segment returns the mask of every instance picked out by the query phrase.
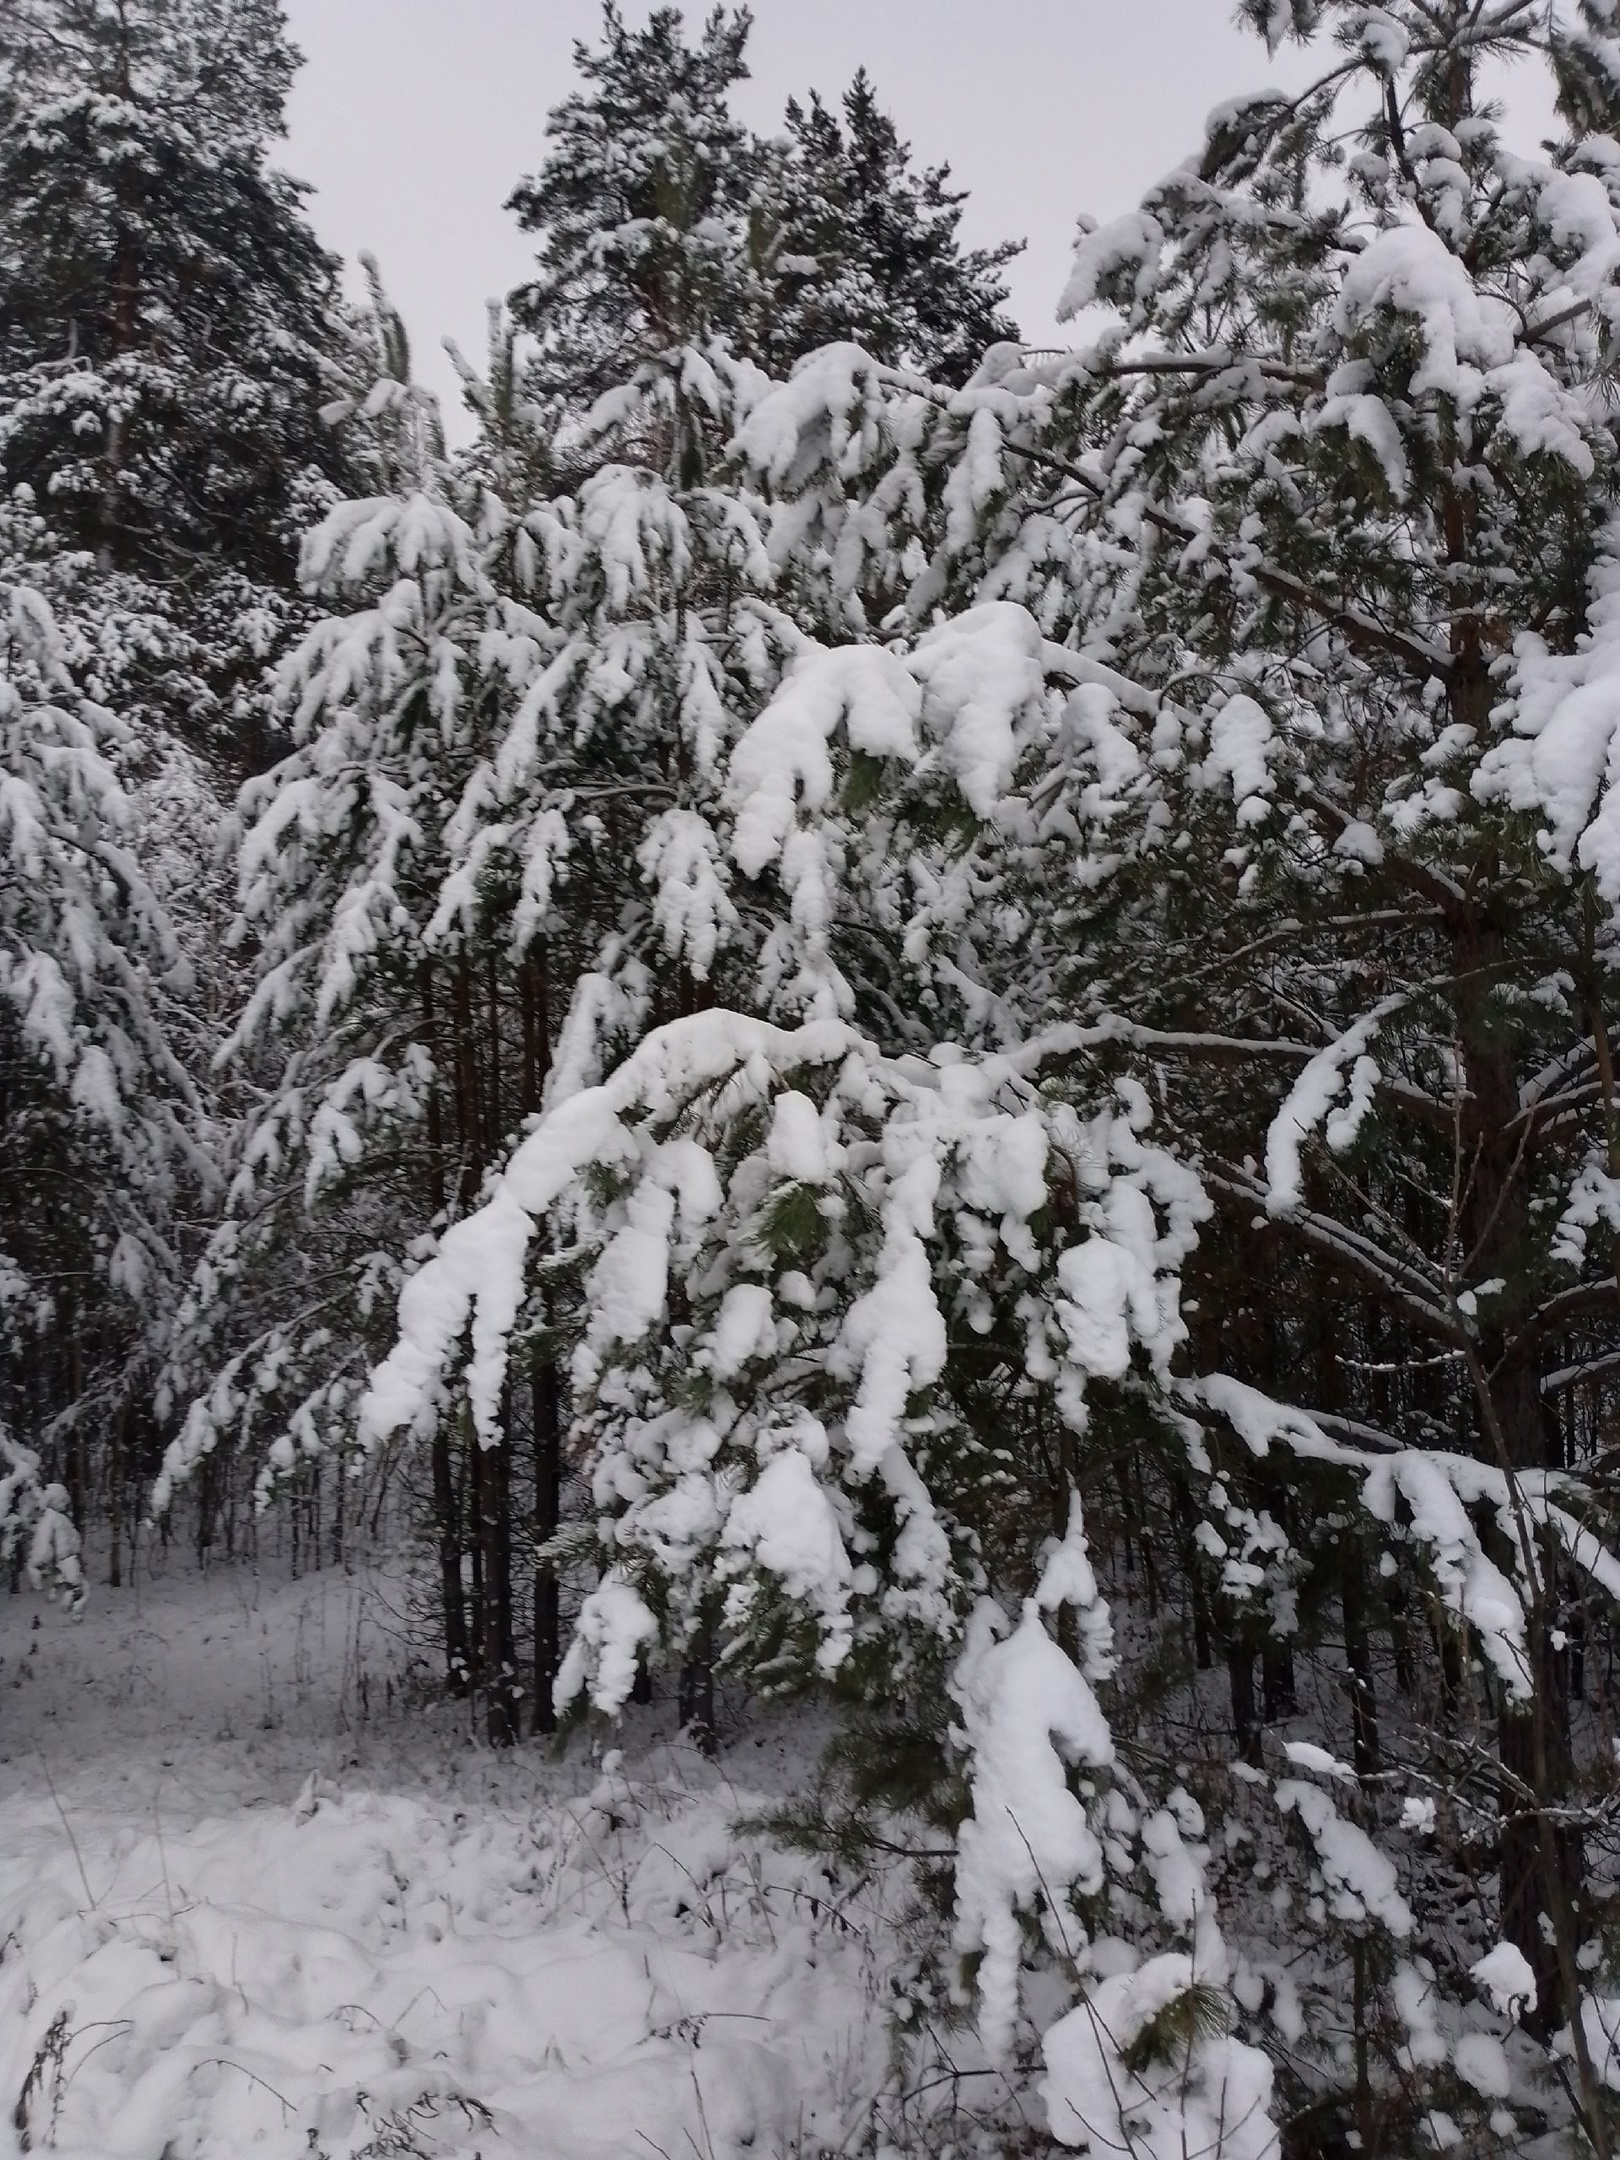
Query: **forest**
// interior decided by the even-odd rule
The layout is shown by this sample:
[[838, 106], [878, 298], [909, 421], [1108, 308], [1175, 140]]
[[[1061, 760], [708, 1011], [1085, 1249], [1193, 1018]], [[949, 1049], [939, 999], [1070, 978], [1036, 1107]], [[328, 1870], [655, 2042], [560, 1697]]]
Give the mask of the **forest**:
[[[376, 261], [351, 283], [279, 150], [298, 62], [278, 0], [7, 0], [0, 18], [0, 1576], [0, 2160], [495, 2160], [499, 2157], [1254, 2160], [1620, 2152], [1620, 0], [1241, 0], [1256, 67], [1288, 54], [1303, 89], [1220, 84], [1202, 141], [1125, 216], [1079, 220], [1059, 348], [1032, 348], [1006, 310], [1017, 243], [970, 247], [953, 172], [918, 160], [865, 72], [745, 127], [749, 13], [604, 8], [504, 205], [534, 256], [441, 413]], [[1533, 81], [1556, 131], [1518, 121]]]

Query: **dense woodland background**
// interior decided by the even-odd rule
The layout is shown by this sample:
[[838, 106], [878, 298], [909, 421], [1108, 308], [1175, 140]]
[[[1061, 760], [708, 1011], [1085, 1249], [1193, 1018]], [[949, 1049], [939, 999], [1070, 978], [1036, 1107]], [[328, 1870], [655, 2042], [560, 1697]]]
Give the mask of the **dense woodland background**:
[[[964, 250], [949, 172], [917, 170], [868, 80], [790, 107], [770, 140], [734, 122], [748, 16], [605, 18], [505, 208], [535, 237], [535, 278], [491, 310], [488, 352], [458, 360], [476, 432], [450, 450], [376, 266], [356, 307], [273, 154], [295, 62], [274, 0], [10, 0], [0, 31], [0, 1521], [13, 1578], [115, 1598], [153, 1537], [229, 1562], [273, 1534], [324, 1565], [388, 1534], [413, 1585], [419, 1655], [496, 1748], [666, 1692], [705, 1747], [774, 1694], [835, 1701], [845, 1726], [791, 1831], [845, 1854], [914, 1850], [927, 1911], [912, 1992], [1044, 2087], [1053, 2137], [1138, 2154], [1504, 2149], [1546, 2134], [1607, 2156], [1620, 2121], [1620, 1772], [1612, 1630], [1620, 1347], [1620, 524], [1620, 10], [1613, 0], [1244, 0], [1259, 35], [1312, 47], [1315, 86], [1219, 106], [1200, 152], [1113, 226], [1082, 221], [1061, 354], [1022, 348], [999, 274], [1016, 249]], [[1519, 143], [1489, 91], [1514, 68], [1554, 73], [1560, 138]]]

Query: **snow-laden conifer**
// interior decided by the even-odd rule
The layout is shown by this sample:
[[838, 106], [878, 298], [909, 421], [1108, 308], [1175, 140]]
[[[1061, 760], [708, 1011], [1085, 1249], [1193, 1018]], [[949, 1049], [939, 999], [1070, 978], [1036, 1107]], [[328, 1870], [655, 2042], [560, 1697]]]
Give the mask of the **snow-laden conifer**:
[[186, 1259], [179, 1226], [180, 1205], [207, 1196], [211, 1180], [195, 1089], [176, 1051], [177, 1019], [192, 982], [183, 945], [147, 870], [129, 730], [85, 691], [72, 663], [91, 673], [89, 658], [40, 593], [0, 562], [0, 1059], [4, 1066], [5, 1150], [14, 1171], [3, 1219], [0, 1314], [10, 1412], [31, 1448], [67, 1474], [82, 1512], [91, 1447], [109, 1428], [116, 1434], [151, 1397]]
[[[1471, 1503], [1470, 1454], [1503, 1483], [1524, 1669], [1496, 1700], [1505, 1773], [1527, 1797], [1505, 1807], [1504, 1923], [1538, 1970], [1542, 2018], [1577, 1995], [1574, 1831], [1537, 1820], [1569, 1786], [1561, 1689], [1565, 1578], [1534, 1497], [1590, 1447], [1606, 1383], [1612, 1279], [1612, 922], [1604, 671], [1613, 545], [1608, 497], [1613, 427], [1593, 384], [1605, 366], [1617, 245], [1608, 13], [1456, 8], [1254, 10], [1269, 35], [1332, 33], [1313, 86], [1221, 106], [1203, 148], [1128, 216], [1082, 236], [1066, 303], [1088, 326], [1075, 354], [1040, 366], [1002, 349], [955, 395], [840, 352], [818, 356], [752, 414], [744, 445], [779, 502], [778, 530], [822, 536], [828, 586], [858, 599], [867, 564], [910, 560], [912, 617], [1015, 599], [1109, 691], [1074, 701], [1072, 743], [1021, 796], [1035, 815], [969, 836], [952, 882], [928, 882], [907, 931], [965, 1024], [1023, 1031], [1061, 1014], [1107, 1030], [1150, 1085], [1220, 1211], [1197, 1287], [1199, 1362], [1308, 1400], [1335, 1434], [1427, 1452], [1460, 1517]], [[1276, 1459], [1244, 1500], [1273, 1617], [1258, 1635], [1234, 1628], [1234, 1691], [1270, 1632], [1267, 1685], [1283, 1705], [1301, 1581], [1325, 1568]], [[1482, 87], [1488, 64], [1541, 56], [1571, 127], [1552, 148], [1525, 155]], [[1601, 1517], [1600, 1496], [1573, 1479], [1575, 1512]]]
[[333, 268], [302, 219], [298, 189], [266, 163], [296, 63], [273, 5], [104, 6], [101, 0], [20, 0], [9, 22], [0, 145], [7, 199], [4, 472], [50, 494], [57, 516], [114, 563], [171, 579], [183, 562], [217, 552], [243, 573], [277, 579], [301, 467], [331, 465], [332, 447], [317, 423], [336, 295]]

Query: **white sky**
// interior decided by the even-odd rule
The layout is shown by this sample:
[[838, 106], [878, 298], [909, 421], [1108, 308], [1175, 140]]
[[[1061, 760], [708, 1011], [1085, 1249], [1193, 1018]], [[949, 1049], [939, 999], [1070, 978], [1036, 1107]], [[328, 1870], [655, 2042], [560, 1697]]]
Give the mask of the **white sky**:
[[[963, 227], [970, 244], [1025, 237], [1028, 251], [1011, 266], [1012, 310], [1030, 341], [1058, 338], [1054, 316], [1078, 212], [1114, 216], [1199, 144], [1204, 115], [1214, 103], [1274, 78], [1263, 44], [1232, 26], [1230, 0], [755, 0], [750, 80], [738, 94], [739, 114], [762, 133], [777, 125], [787, 98], [815, 87], [835, 97], [863, 63], [921, 163], [948, 162], [971, 194]], [[417, 377], [441, 391], [454, 430], [458, 393], [439, 340], [448, 333], [481, 364], [485, 302], [523, 280], [533, 263], [530, 245], [501, 206], [517, 179], [543, 159], [545, 115], [570, 86], [573, 41], [597, 38], [598, 0], [283, 0], [294, 38], [307, 58], [290, 106], [290, 138], [279, 161], [317, 187], [310, 212], [324, 242], [347, 258], [371, 249], [411, 331]], [[627, 21], [645, 20], [648, 0], [624, 0]], [[1304, 58], [1295, 51], [1279, 64], [1298, 81]], [[687, 19], [701, 17], [708, 0], [692, 0]]]

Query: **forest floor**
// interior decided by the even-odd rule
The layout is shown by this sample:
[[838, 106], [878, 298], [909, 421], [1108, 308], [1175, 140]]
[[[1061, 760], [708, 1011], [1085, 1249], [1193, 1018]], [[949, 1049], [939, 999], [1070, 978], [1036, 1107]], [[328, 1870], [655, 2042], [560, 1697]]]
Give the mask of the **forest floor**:
[[401, 1677], [396, 1580], [385, 1567], [328, 1568], [293, 1581], [283, 1563], [198, 1568], [173, 1548], [120, 1591], [96, 1586], [79, 1621], [25, 1593], [0, 1601], [0, 2157], [50, 2150], [70, 2160], [484, 2160], [813, 2156], [856, 2148], [893, 2109], [898, 2148], [906, 2109], [890, 2079], [890, 2019], [906, 1951], [905, 1881], [840, 1875], [746, 1825], [809, 1779], [825, 1732], [802, 1717], [754, 1718], [711, 1765], [674, 1733], [672, 1712], [645, 1711], [609, 1753], [582, 1734], [562, 1757], [541, 1741], [497, 1754], [475, 1741], [463, 1711], [413, 1703]]

